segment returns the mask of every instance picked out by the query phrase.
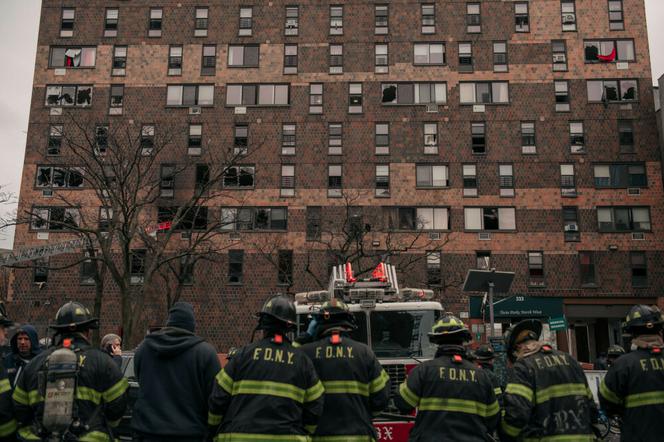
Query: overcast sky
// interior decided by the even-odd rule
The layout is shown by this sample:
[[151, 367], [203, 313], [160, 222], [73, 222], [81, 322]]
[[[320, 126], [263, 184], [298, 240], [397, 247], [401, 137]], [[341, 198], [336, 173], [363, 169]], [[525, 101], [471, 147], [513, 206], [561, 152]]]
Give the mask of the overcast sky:
[[[0, 97], [0, 146], [2, 154], [0, 158], [0, 185], [4, 191], [18, 193], [24, 156], [36, 47], [41, 0], [0, 0], [0, 28], [4, 38], [0, 38], [0, 53], [6, 54], [5, 60], [7, 64], [0, 72], [0, 83], [4, 89]], [[654, 81], [664, 73], [664, 0], [646, 0], [651, 57]], [[11, 247], [13, 232], [0, 232], [0, 247]], [[0, 212], [11, 211], [16, 205], [2, 205]]]

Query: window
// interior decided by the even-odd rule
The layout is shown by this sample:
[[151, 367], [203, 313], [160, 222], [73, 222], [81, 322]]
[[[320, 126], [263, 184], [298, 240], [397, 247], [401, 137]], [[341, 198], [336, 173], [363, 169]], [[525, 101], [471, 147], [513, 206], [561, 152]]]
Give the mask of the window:
[[329, 74], [339, 74], [343, 73], [343, 45], [339, 44], [329, 44]]
[[513, 164], [499, 164], [499, 174], [500, 196], [503, 197], [514, 197], [515, 193]]
[[632, 120], [618, 120], [619, 131], [619, 135], [620, 153], [635, 153], [634, 130], [634, 125]]
[[445, 104], [447, 100], [447, 83], [382, 83], [382, 96], [381, 103], [385, 105], [393, 104], [406, 105], [412, 105]]
[[609, 26], [609, 30], [624, 30], [624, 25], [623, 4], [622, 0], [608, 0]]
[[148, 37], [161, 37], [162, 33], [162, 26], [163, 12], [162, 8], [151, 8], [149, 18], [149, 26]]
[[47, 259], [33, 260], [33, 282], [37, 284], [44, 284], [48, 282], [48, 277], [49, 265]]
[[389, 154], [389, 123], [375, 123], [375, 142], [376, 148], [375, 152], [377, 155], [384, 154]]
[[298, 6], [286, 6], [285, 13], [286, 18], [285, 23], [285, 36], [297, 36], [299, 29], [299, 10]]
[[476, 122], [471, 124], [471, 145], [473, 154], [486, 154], [486, 131], [485, 122]]
[[635, 57], [634, 40], [622, 39], [624, 40], [604, 40], [584, 41], [584, 58], [586, 63], [615, 62], [628, 62], [635, 61]]
[[143, 125], [141, 129], [140, 136], [140, 144], [141, 150], [143, 155], [152, 155], [155, 141], [155, 125]]
[[38, 166], [37, 170], [35, 187], [40, 188], [44, 188], [59, 189], [57, 188], [69, 189], [84, 188], [84, 176], [83, 169], [79, 168], [72, 168], [53, 166]]
[[167, 90], [167, 106], [213, 106], [214, 102], [214, 85], [168, 85]]
[[168, 75], [173, 76], [178, 76], [182, 74], [183, 54], [183, 50], [182, 46], [169, 46], [168, 71]]
[[81, 261], [80, 268], [80, 285], [94, 285], [96, 276], [97, 268], [96, 260], [93, 260], [89, 251], [85, 251], [84, 256], [85, 260]]
[[226, 106], [274, 106], [289, 105], [289, 84], [231, 84], [227, 86], [227, 95]]
[[309, 90], [309, 113], [314, 114], [319, 114], [323, 113], [323, 83], [311, 83]]
[[118, 115], [122, 114], [123, 107], [124, 101], [124, 85], [119, 85], [115, 84], [110, 86], [110, 92], [109, 115]]
[[597, 213], [599, 232], [642, 232], [651, 230], [650, 211], [649, 207], [597, 207]]
[[244, 254], [243, 250], [230, 250], [228, 253], [229, 264], [228, 271], [228, 284], [242, 284], [243, 280], [243, 260]]
[[424, 128], [424, 154], [438, 154], [438, 130], [437, 123], [424, 123], [423, 130]]
[[123, 76], [126, 74], [127, 58], [127, 46], [114, 46], [113, 51], [112, 65], [112, 69], [111, 76]]
[[216, 56], [216, 45], [203, 45], [202, 50], [202, 56], [201, 75], [206, 76], [214, 76], [216, 73], [216, 65], [217, 61]]
[[282, 155], [295, 155], [296, 139], [296, 124], [292, 124], [282, 124]]
[[259, 66], [259, 61], [260, 45], [229, 45], [228, 50], [228, 66], [231, 67], [253, 68]]
[[515, 22], [515, 32], [530, 32], [530, 22], [529, 17], [528, 2], [519, 2], [514, 4]]
[[338, 164], [328, 165], [328, 197], [342, 197], [342, 165]]
[[493, 68], [494, 72], [507, 72], [508, 70], [507, 42], [503, 41], [498, 42], [493, 42]]
[[613, 102], [636, 101], [638, 98], [637, 80], [631, 79], [629, 80], [588, 80], [587, 84], [588, 102]]
[[160, 196], [169, 198], [174, 196], [175, 180], [175, 166], [170, 164], [162, 164], [160, 170]]
[[582, 286], [596, 286], [597, 284], [595, 261], [594, 252], [578, 252], [579, 259], [579, 263], [580, 281]]
[[421, 4], [421, 30], [422, 34], [432, 34], [436, 32], [436, 28], [435, 27], [436, 23], [435, 10], [435, 4]]
[[315, 206], [307, 206], [306, 211], [306, 240], [311, 241], [320, 240], [322, 231], [322, 208]]
[[427, 282], [428, 287], [437, 287], [441, 286], [442, 282], [441, 256], [441, 252], [437, 251], [426, 252], [426, 260]]
[[465, 164], [462, 166], [463, 188], [463, 197], [474, 197], [478, 196], [477, 166], [474, 164]]
[[293, 250], [278, 250], [278, 283], [281, 285], [287, 285], [289, 286], [293, 284]]
[[284, 47], [284, 65], [283, 74], [296, 74], [298, 69], [298, 44], [285, 44]]
[[330, 6], [330, 29], [329, 31], [330, 35], [343, 35], [343, 6]]
[[287, 207], [244, 207], [242, 208], [222, 208], [222, 220], [224, 224], [223, 230], [236, 230], [240, 231], [263, 230], [287, 230]]
[[95, 127], [95, 136], [94, 140], [95, 146], [95, 155], [102, 155], [106, 154], [109, 144], [109, 127], [104, 125], [99, 125]]
[[96, 47], [81, 47], [68, 46], [64, 47], [51, 47], [50, 52], [49, 67], [54, 68], [84, 68], [95, 67], [96, 57]]
[[560, 164], [561, 184], [561, 195], [564, 197], [576, 197], [577, 195], [575, 173], [575, 169], [573, 164]]
[[424, 165], [416, 165], [416, 186], [419, 188], [445, 188], [449, 187], [449, 174], [447, 165], [436, 165], [426, 164]]
[[528, 261], [529, 281], [529, 285], [538, 287], [545, 285], [544, 275], [543, 260], [543, 252], [539, 251], [534, 252], [528, 252]]
[[465, 224], [465, 229], [473, 231], [505, 231], [516, 230], [515, 212], [515, 208], [509, 207], [485, 207], [481, 208], [464, 208]]
[[206, 7], [196, 7], [195, 10], [195, 16], [194, 37], [207, 37], [208, 33], [209, 15], [209, 9]]
[[210, 182], [210, 168], [208, 164], [196, 164], [195, 175], [194, 187], [197, 192], [207, 192]]
[[583, 122], [570, 122], [569, 125], [571, 152], [572, 154], [586, 153], [584, 126]]
[[119, 12], [118, 8], [107, 8], [105, 13], [104, 32], [104, 37], [116, 37], [118, 32]]
[[491, 251], [476, 251], [476, 268], [479, 270], [489, 270], [492, 268], [491, 261]]
[[241, 7], [239, 13], [239, 25], [238, 36], [252, 36], [253, 12], [252, 7]]
[[594, 179], [595, 187], [600, 188], [640, 188], [647, 187], [647, 178], [645, 164], [606, 164], [604, 165], [594, 165]]
[[449, 230], [449, 208], [445, 207], [386, 207], [389, 229], [396, 230], [413, 231], [417, 230], [434, 231]]
[[194, 272], [195, 258], [191, 255], [185, 255], [180, 257], [179, 262], [179, 271], [178, 280], [184, 285], [193, 285], [194, 281]]
[[208, 219], [208, 208], [204, 206], [191, 206], [189, 207], [158, 207], [157, 220], [158, 224], [169, 223], [173, 223], [177, 219], [177, 224], [173, 227], [173, 230], [190, 232], [193, 231], [202, 231], [207, 229]]
[[567, 55], [566, 44], [564, 40], [555, 40], [551, 42], [552, 46], [552, 67], [553, 71], [558, 72], [563, 71], [567, 71]]
[[521, 122], [521, 138], [522, 154], [535, 154], [536, 152], [535, 122], [531, 121], [532, 122]]
[[459, 60], [459, 66], [458, 68], [459, 72], [471, 72], [474, 70], [473, 66], [472, 47], [472, 43], [466, 42], [461, 42], [458, 44]]
[[383, 35], [388, 34], [388, 22], [389, 14], [388, 5], [375, 5], [375, 35]]
[[375, 44], [375, 73], [388, 73], [389, 69], [389, 65], [388, 44]]
[[555, 110], [558, 112], [566, 112], [570, 110], [570, 106], [569, 85], [568, 81], [564, 80], [558, 80], [554, 82], [555, 106]]
[[46, 99], [45, 106], [50, 107], [87, 107], [91, 106], [91, 102], [93, 90], [93, 86], [89, 85], [48, 85], [46, 88]]
[[481, 33], [481, 3], [466, 3], [466, 17], [467, 33]]
[[62, 8], [61, 19], [60, 37], [72, 37], [73, 35], [75, 16], [75, 8]]
[[295, 195], [295, 165], [281, 165], [281, 172], [280, 195], [283, 197], [291, 197]]
[[60, 155], [61, 151], [62, 142], [63, 136], [63, 125], [50, 125], [49, 127], [47, 147], [47, 155]]
[[202, 147], [202, 124], [189, 124], [188, 141], [188, 154], [200, 154]]
[[578, 208], [574, 206], [569, 206], [567, 207], [563, 207], [562, 211], [563, 219], [564, 233], [564, 237], [566, 242], [580, 242], [580, 233], [578, 217]]
[[349, 94], [348, 103], [349, 101], [348, 113], [352, 114], [361, 113], [363, 112], [363, 90], [362, 83], [349, 83]]
[[389, 165], [375, 165], [375, 197], [390, 197], [390, 174]]
[[34, 230], [47, 231], [60, 231], [78, 227], [80, 224], [80, 214], [78, 208], [60, 207], [35, 207], [32, 212], [31, 228]]
[[460, 85], [460, 100], [461, 104], [504, 104], [509, 103], [509, 86], [508, 82], [462, 82]]
[[416, 43], [414, 46], [414, 65], [441, 65], [445, 64], [445, 43]]
[[343, 130], [342, 123], [328, 123], [328, 155], [342, 155], [342, 150]]
[[561, 11], [562, 31], [577, 31], [577, 25], [575, 5], [574, 0], [561, 0]]
[[113, 209], [110, 207], [100, 207], [99, 214], [99, 230], [103, 232], [108, 232], [111, 228], [113, 217]]
[[632, 283], [632, 287], [648, 287], [647, 261], [646, 252], [630, 252], [631, 278]]
[[255, 166], [231, 166], [226, 169], [223, 179], [223, 186], [226, 188], [253, 188], [255, 183]]

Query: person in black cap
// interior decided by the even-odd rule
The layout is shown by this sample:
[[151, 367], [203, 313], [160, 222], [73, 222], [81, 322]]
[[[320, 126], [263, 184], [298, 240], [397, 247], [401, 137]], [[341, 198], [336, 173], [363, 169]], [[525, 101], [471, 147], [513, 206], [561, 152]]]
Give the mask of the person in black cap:
[[323, 398], [324, 388], [317, 375], [313, 364], [304, 353], [292, 345], [287, 335], [294, 329], [296, 322], [296, 311], [294, 303], [288, 296], [278, 295], [267, 300], [258, 315], [259, 321], [256, 331], [263, 330], [263, 339], [237, 350], [217, 376], [213, 392], [209, 399], [210, 412], [208, 420], [211, 434], [216, 442], [257, 441], [309, 441], [323, 410]]
[[513, 366], [508, 375], [508, 382], [503, 396], [504, 412], [501, 424], [501, 440], [507, 441], [526, 440], [537, 440], [593, 442], [595, 433], [594, 426], [597, 422], [598, 412], [593, 397], [582, 368], [569, 354], [555, 350], [549, 345], [539, 341], [543, 323], [537, 320], [526, 320], [520, 322], [508, 330], [505, 337], [507, 354]]
[[77, 302], [67, 302], [57, 312], [54, 325], [50, 327], [55, 330], [54, 346], [36, 356], [27, 364], [18, 380], [12, 396], [18, 425], [18, 438], [22, 441], [50, 440], [51, 434], [44, 428], [45, 400], [45, 384], [40, 381], [44, 372], [48, 372], [49, 357], [58, 349], [66, 348], [73, 351], [78, 358], [72, 421], [64, 436], [82, 442], [112, 442], [112, 428], [118, 424], [124, 413], [126, 406], [126, 392], [128, 384], [116, 364], [104, 353], [90, 345], [91, 331], [98, 328], [98, 319], [93, 317], [85, 306]]
[[135, 354], [134, 365], [140, 389], [139, 397], [134, 408], [132, 427], [137, 434], [134, 440], [147, 442], [168, 441], [200, 441], [205, 438], [207, 430], [208, 407], [207, 400], [211, 393], [215, 377], [220, 369], [220, 364], [214, 347], [195, 334], [195, 321], [192, 304], [177, 301], [170, 309], [166, 327], [147, 335]]
[[494, 372], [494, 367], [495, 353], [493, 347], [487, 344], [481, 344], [474, 353], [475, 359], [475, 363], [486, 372], [494, 388], [494, 392], [499, 403], [502, 407], [502, 401], [503, 387], [499, 378]]

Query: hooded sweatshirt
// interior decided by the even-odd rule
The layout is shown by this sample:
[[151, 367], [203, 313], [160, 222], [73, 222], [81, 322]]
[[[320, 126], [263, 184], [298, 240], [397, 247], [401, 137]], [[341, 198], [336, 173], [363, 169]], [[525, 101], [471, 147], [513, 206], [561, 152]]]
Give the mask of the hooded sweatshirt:
[[[38, 334], [35, 328], [29, 324], [25, 324], [17, 329], [10, 341], [11, 353], [4, 358], [4, 365], [7, 371], [8, 378], [13, 389], [14, 388], [16, 379], [25, 366], [35, 356], [41, 353], [41, 347], [39, 341]], [[28, 335], [31, 343], [30, 353], [27, 357], [19, 354], [17, 340], [18, 336], [23, 333]]]
[[151, 439], [170, 438], [193, 439], [201, 440], [207, 432], [208, 399], [211, 394], [216, 374], [220, 371], [221, 367], [214, 348], [191, 331], [170, 326], [148, 335], [138, 349], [135, 356], [135, 370], [140, 388], [139, 396], [134, 408], [132, 428], [144, 437]]

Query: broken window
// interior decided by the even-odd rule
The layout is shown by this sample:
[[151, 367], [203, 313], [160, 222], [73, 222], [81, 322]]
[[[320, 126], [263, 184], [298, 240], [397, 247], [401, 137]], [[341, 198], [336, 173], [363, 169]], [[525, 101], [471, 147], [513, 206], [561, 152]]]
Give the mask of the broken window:
[[227, 188], [250, 188], [255, 186], [255, 166], [233, 166], [226, 169], [223, 179], [223, 185]]
[[109, 127], [105, 125], [95, 126], [95, 136], [94, 140], [95, 144], [95, 154], [103, 155], [107, 152], [109, 144]]
[[48, 85], [46, 88], [46, 101], [45, 105], [48, 107], [89, 107], [91, 104], [93, 86], [89, 85]]
[[78, 227], [80, 224], [80, 216], [79, 209], [75, 208], [55, 207], [38, 207], [33, 209], [32, 216], [31, 227], [33, 230], [52, 231], [60, 231]]
[[241, 67], [245, 68], [248, 67], [253, 68], [259, 66], [260, 50], [260, 45], [230, 45], [228, 48], [228, 67]]
[[49, 127], [47, 149], [47, 155], [60, 155], [61, 151], [62, 142], [63, 136], [63, 125], [50, 125]]
[[37, 284], [44, 284], [48, 282], [48, 278], [49, 268], [48, 259], [33, 260], [33, 282]]
[[587, 86], [588, 102], [594, 103], [601, 102], [605, 103], [615, 102], [634, 101], [638, 100], [638, 87], [636, 79], [627, 79], [623, 80], [587, 80]]
[[381, 103], [385, 105], [389, 104], [410, 105], [445, 104], [447, 99], [447, 83], [382, 83], [382, 96]]
[[217, 61], [216, 54], [216, 45], [203, 45], [202, 50], [202, 58], [201, 75], [207, 76], [210, 75], [215, 75], [216, 71], [216, 65]]
[[82, 188], [84, 184], [83, 171], [81, 168], [72, 168], [48, 166], [38, 166], [35, 186], [38, 188], [65, 188], [69, 189]]
[[96, 47], [76, 47], [69, 46], [67, 47], [52, 47], [50, 53], [49, 66], [53, 68], [76, 68], [95, 67], [96, 59]]
[[586, 63], [613, 62], [628, 62], [635, 61], [635, 56], [634, 41], [630, 39], [622, 39], [620, 40], [588, 40], [584, 41], [584, 57]]

